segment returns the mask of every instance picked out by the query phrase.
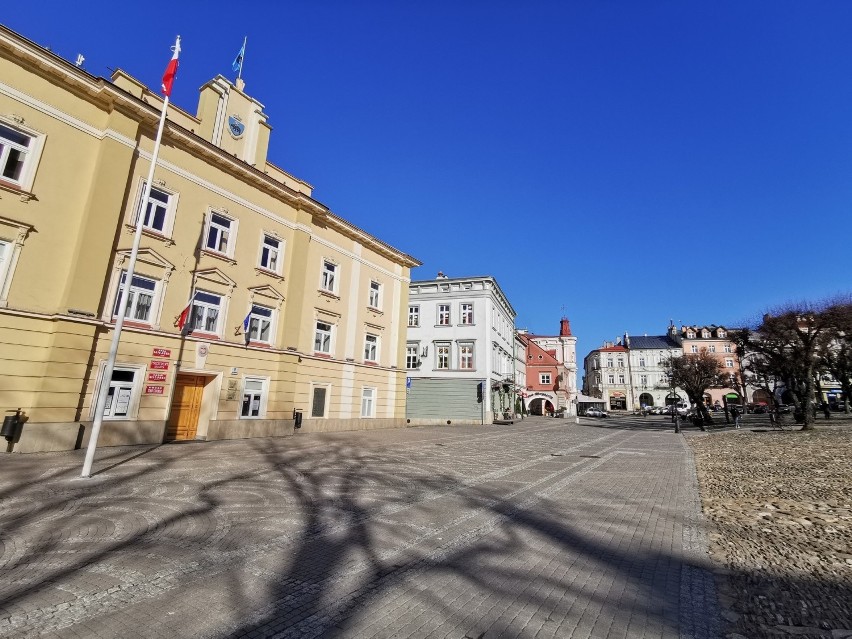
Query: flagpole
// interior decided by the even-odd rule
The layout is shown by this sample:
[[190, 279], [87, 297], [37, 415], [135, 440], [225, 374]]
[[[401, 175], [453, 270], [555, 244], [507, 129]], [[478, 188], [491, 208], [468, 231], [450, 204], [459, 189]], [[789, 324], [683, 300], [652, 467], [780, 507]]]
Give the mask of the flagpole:
[[[119, 307], [108, 357], [99, 386], [95, 388], [97, 400], [91, 433], [81, 475], [84, 479], [91, 477], [91, 471], [108, 395], [108, 391], [115, 365], [123, 325], [126, 315], [126, 308], [138, 255], [147, 204], [150, 194], [169, 102], [169, 95], [165, 94], [149, 170], [142, 196], [125, 282], [120, 298]], [[177, 36], [175, 47], [179, 50], [180, 36]], [[114, 397], [114, 403], [119, 398]]]
[[242, 57], [239, 68], [237, 79], [241, 79], [241, 76], [244, 63], [245, 55], [245, 50], [247, 42], [247, 36], [245, 36], [244, 39], [244, 43], [242, 49]]

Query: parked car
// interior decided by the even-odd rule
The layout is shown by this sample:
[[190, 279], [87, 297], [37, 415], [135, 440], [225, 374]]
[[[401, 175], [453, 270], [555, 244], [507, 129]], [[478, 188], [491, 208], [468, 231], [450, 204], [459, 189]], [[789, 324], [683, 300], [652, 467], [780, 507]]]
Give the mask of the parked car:
[[590, 408], [586, 410], [586, 416], [599, 417], [608, 417], [608, 414], [606, 410], [595, 408]]

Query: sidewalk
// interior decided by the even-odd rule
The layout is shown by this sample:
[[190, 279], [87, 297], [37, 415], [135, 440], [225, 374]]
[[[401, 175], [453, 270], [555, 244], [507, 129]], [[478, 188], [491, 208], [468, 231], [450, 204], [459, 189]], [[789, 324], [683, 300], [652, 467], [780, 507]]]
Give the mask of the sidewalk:
[[100, 450], [93, 479], [78, 479], [84, 451], [3, 457], [0, 462], [1, 522], [0, 637], [455, 637], [637, 637], [716, 639], [719, 629], [714, 581], [710, 575], [693, 462], [683, 438], [667, 432], [597, 428], [563, 420], [532, 418], [512, 425], [405, 429]]

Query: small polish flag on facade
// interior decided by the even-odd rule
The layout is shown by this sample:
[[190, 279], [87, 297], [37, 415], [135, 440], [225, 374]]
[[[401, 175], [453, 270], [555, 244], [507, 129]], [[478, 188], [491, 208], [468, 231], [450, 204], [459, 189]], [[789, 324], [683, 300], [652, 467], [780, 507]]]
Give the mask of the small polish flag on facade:
[[194, 293], [188, 304], [182, 311], [179, 316], [175, 324], [182, 333], [188, 321], [194, 301], [195, 295]]
[[166, 96], [171, 96], [172, 87], [178, 68], [178, 60], [181, 49], [180, 44], [180, 37], [179, 35], [173, 48], [173, 54], [171, 59], [168, 64], [162, 79], [162, 94]]

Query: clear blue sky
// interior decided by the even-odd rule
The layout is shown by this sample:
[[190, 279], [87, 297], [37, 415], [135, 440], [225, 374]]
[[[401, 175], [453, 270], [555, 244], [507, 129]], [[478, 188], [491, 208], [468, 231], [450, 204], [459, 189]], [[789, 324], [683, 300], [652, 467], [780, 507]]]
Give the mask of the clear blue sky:
[[230, 65], [246, 34], [248, 38], [244, 74], [248, 92], [264, 103], [274, 129], [269, 159], [315, 186], [315, 197], [338, 214], [425, 263], [412, 273], [414, 279], [432, 278], [441, 269], [450, 276], [495, 275], [518, 313], [518, 325], [537, 333], [556, 333], [563, 306], [577, 336], [579, 356], [624, 332], [662, 334], [670, 318], [681, 323], [732, 325], [788, 301], [817, 299], [852, 290], [852, 2], [722, 1], [703, 2], [434, 0], [420, 3], [394, 1], [170, 2], [121, 3], [18, 2], [0, 21], [69, 60], [83, 52], [88, 72], [107, 77], [116, 66], [157, 87], [175, 35], [182, 35], [184, 50], [172, 100], [194, 114], [199, 86], [219, 72], [232, 77]]

